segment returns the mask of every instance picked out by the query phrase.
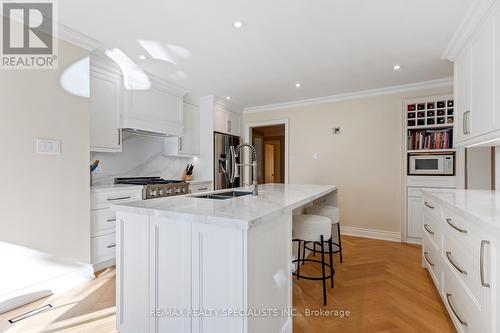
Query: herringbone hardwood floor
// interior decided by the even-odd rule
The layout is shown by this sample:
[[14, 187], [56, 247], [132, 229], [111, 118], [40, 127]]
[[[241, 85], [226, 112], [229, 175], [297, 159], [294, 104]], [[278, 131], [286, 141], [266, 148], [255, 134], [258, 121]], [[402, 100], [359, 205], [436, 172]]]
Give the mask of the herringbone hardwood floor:
[[[336, 258], [335, 288], [328, 291], [328, 307], [322, 307], [322, 290], [320, 281], [293, 280], [294, 305], [301, 316], [294, 317], [294, 333], [328, 333], [332, 332], [345, 333], [386, 333], [391, 332], [440, 333], [455, 332], [451, 322], [427, 273], [420, 265], [420, 248], [416, 246], [351, 237], [343, 237], [344, 253], [344, 263], [340, 264]], [[61, 295], [53, 296], [7, 313], [0, 316], [0, 332], [15, 333], [63, 332], [80, 333], [115, 333], [115, 270], [112, 268], [99, 273], [97, 279], [81, 287]], [[17, 315], [50, 302], [55, 307], [51, 310], [34, 316], [14, 325], [9, 324], [7, 320]], [[311, 312], [309, 317], [305, 315], [307, 310], [341, 310], [350, 311], [350, 315], [343, 318], [322, 316], [318, 313]], [[319, 274], [321, 270], [312, 264], [306, 264], [302, 269], [302, 273]]]
[[[387, 333], [392, 332], [425, 333], [441, 333], [456, 332], [427, 271], [421, 267], [421, 250], [418, 246], [360, 238], [343, 236], [343, 264], [340, 264], [337, 254], [335, 258], [335, 289], [328, 289], [328, 307], [322, 307], [322, 281], [294, 280], [293, 290], [294, 294], [293, 302], [298, 314], [294, 321], [294, 333], [324, 333], [328, 332], [355, 333]], [[306, 308], [350, 311], [350, 316], [325, 317], [315, 313], [321, 317], [306, 317]], [[320, 264], [306, 263], [301, 269], [301, 274], [321, 276]], [[316, 259], [320, 259], [318, 254]]]

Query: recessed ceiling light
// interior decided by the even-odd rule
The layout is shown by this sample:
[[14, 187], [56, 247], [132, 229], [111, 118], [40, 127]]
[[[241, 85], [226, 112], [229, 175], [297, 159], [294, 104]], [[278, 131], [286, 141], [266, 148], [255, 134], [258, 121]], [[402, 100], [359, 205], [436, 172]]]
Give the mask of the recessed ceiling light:
[[145, 60], [146, 58], [146, 56], [142, 55], [141, 55], [138, 57], [142, 60]]
[[300, 84], [299, 82], [295, 84], [296, 89], [297, 88], [300, 88], [301, 86], [301, 82]]
[[230, 96], [226, 96], [226, 100], [230, 100], [232, 98]]
[[393, 67], [395, 71], [400, 70], [401, 69], [401, 65], [394, 65], [394, 67]]
[[244, 26], [244, 22], [242, 21], [234, 21], [232, 25], [233, 25], [233, 27], [238, 29], [243, 27]]

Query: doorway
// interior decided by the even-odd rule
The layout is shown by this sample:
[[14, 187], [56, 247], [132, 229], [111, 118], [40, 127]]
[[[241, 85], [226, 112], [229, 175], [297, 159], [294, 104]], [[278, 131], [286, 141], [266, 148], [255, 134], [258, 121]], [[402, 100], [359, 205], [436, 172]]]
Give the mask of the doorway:
[[258, 169], [257, 178], [259, 184], [274, 183], [285, 183], [286, 166], [287, 166], [285, 155], [286, 149], [286, 124], [276, 124], [278, 125], [257, 126], [249, 128], [251, 136], [251, 144], [256, 148]]

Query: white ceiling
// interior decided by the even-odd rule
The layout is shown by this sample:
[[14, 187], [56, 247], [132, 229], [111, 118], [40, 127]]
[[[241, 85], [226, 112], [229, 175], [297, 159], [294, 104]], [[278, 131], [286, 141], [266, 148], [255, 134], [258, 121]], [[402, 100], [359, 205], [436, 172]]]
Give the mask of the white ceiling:
[[[143, 69], [175, 81], [189, 90], [194, 97], [213, 94], [232, 97], [232, 101], [246, 107], [325, 96], [448, 77], [452, 76], [452, 64], [439, 58], [473, 0], [210, 0], [184, 0], [144, 1], [124, 0], [117, 1], [81, 0], [59, 2], [59, 22], [102, 42], [107, 48], [119, 47]], [[137, 40], [157, 41], [165, 48], [175, 63], [152, 59], [140, 60], [138, 55], [148, 55]], [[234, 29], [231, 23], [236, 20], [244, 20], [244, 29]], [[396, 72], [392, 69], [395, 64], [402, 64], [402, 69]], [[295, 82], [301, 82], [302, 88], [295, 88]]]

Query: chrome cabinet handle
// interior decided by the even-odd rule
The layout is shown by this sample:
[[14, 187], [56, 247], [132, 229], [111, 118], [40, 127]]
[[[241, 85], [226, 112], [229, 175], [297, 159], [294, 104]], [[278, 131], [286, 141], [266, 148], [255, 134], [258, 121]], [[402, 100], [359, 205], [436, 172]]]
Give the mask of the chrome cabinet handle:
[[467, 275], [467, 272], [456, 265], [453, 261], [451, 257], [451, 252], [446, 252], [446, 255], [448, 260], [455, 269], [459, 272], [464, 275]]
[[458, 231], [462, 233], [467, 234], [467, 230], [463, 229], [462, 229], [458, 227], [453, 224], [451, 219], [447, 218], [446, 219], [447, 223], [453, 228]]
[[469, 110], [465, 112], [464, 111], [463, 118], [463, 130], [464, 134], [470, 134], [470, 117], [471, 111]]
[[107, 246], [108, 249], [116, 247], [116, 243], [114, 243]]
[[430, 227], [426, 224], [424, 224], [424, 228], [429, 234], [434, 235], [435, 233], [428, 228]]
[[183, 147], [183, 143], [182, 138], [179, 138], [179, 151], [182, 151]]
[[121, 129], [118, 129], [118, 146], [121, 145]]
[[434, 264], [429, 260], [428, 256], [428, 252], [424, 252], [424, 257], [427, 262], [432, 266], [430, 267], [434, 267]]
[[130, 196], [126, 196], [124, 197], [108, 198], [107, 201], [113, 201], [122, 200], [129, 199], [132, 197]]
[[487, 240], [483, 240], [481, 241], [480, 258], [480, 274], [481, 284], [483, 287], [490, 288], [490, 284], [485, 282], [484, 265], [485, 267], [484, 263], [485, 245], [489, 245], [491, 243]]
[[198, 191], [204, 191], [208, 190], [208, 188], [199, 188]]
[[434, 209], [435, 207], [430, 205], [427, 201], [424, 202], [425, 206], [426, 206], [431, 209]]
[[451, 302], [451, 299], [452, 295], [448, 293], [447, 292], [446, 296], [448, 304], [454, 315], [455, 316], [462, 326], [467, 327], [468, 325], [469, 324], [465, 321], [463, 321], [457, 313], [453, 306]]
[[463, 128], [463, 134], [467, 134], [467, 128], [466, 123], [467, 111], [463, 113], [463, 120], [462, 118], [463, 124], [462, 122]]
[[116, 218], [110, 218], [112, 219], [108, 219], [105, 221], [110, 222], [115, 222], [116, 220]]

